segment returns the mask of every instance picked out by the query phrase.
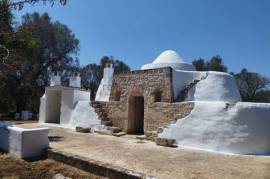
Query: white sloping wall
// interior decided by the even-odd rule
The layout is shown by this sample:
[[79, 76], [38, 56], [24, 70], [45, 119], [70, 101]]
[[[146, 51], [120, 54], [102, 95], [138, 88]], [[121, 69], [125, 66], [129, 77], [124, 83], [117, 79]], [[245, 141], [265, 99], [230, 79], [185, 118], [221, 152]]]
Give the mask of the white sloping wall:
[[78, 90], [74, 89], [70, 90], [69, 89], [65, 89], [62, 93], [61, 111], [60, 124], [60, 125], [71, 128], [80, 127], [92, 127], [92, 128], [96, 126], [101, 125], [101, 121], [99, 119], [97, 114], [94, 109], [90, 105], [90, 92], [86, 91]]
[[79, 127], [88, 127], [92, 129], [97, 128], [101, 125], [101, 121], [99, 118], [98, 114], [96, 113], [94, 108], [90, 106], [90, 102], [88, 101], [78, 101], [78, 102], [76, 105], [74, 111], [73, 109], [71, 120], [69, 126], [70, 124], [70, 128]]
[[[90, 102], [90, 92], [88, 91], [84, 91], [77, 89], [67, 88], [62, 90], [61, 108], [60, 125], [66, 126], [70, 126], [74, 109], [75, 109], [78, 102], [83, 101]], [[91, 118], [91, 116], [88, 117]], [[89, 106], [90, 108], [90, 105]]]
[[241, 99], [239, 91], [235, 81], [234, 77], [228, 74], [219, 72], [208, 72], [208, 75], [206, 79], [202, 80], [195, 86], [194, 101], [222, 101], [233, 102], [237, 102], [241, 101]]
[[195, 80], [199, 80], [203, 77], [207, 78], [202, 80], [193, 87], [190, 91], [186, 100], [187, 101], [220, 101], [233, 102], [237, 102], [241, 101], [240, 93], [239, 93], [234, 77], [226, 73], [218, 72], [211, 72], [181, 71], [173, 71], [173, 80], [174, 98], [176, 99], [180, 92], [190, 83]]
[[270, 124], [270, 104], [246, 103], [240, 102], [226, 109], [226, 103], [222, 102], [196, 102], [193, 110], [190, 115], [183, 119], [179, 119], [176, 123], [169, 126], [158, 136], [164, 138], [176, 139], [178, 146], [190, 147], [210, 150], [222, 152], [244, 154], [270, 154], [270, 132], [269, 128]]
[[195, 79], [200, 79], [201, 77], [201, 72], [191, 71], [193, 72], [187, 71], [180, 71], [173, 70], [173, 85], [174, 95], [174, 99], [177, 99], [178, 96], [181, 91], [182, 90], [190, 83]]

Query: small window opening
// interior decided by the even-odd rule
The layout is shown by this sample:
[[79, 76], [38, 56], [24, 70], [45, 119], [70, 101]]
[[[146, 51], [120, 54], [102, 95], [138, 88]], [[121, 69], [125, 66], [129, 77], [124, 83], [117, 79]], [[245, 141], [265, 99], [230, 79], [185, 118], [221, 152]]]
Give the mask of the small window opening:
[[154, 102], [161, 102], [162, 100], [162, 91], [158, 91], [154, 92]]

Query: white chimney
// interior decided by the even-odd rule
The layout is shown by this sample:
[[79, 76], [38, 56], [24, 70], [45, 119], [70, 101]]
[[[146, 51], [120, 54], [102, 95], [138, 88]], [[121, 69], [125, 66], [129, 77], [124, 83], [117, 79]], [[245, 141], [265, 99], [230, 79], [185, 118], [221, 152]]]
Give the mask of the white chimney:
[[107, 63], [104, 69], [103, 78], [99, 86], [96, 96], [95, 101], [109, 101], [113, 79], [113, 75], [114, 71], [113, 64], [111, 63]]
[[61, 84], [61, 78], [58, 71], [55, 71], [51, 77], [50, 80], [50, 86], [60, 86]]
[[107, 63], [105, 66], [103, 76], [103, 80], [104, 84], [109, 85], [111, 85], [114, 71], [113, 64], [111, 63]]
[[69, 86], [72, 87], [76, 87], [81, 88], [81, 78], [79, 73], [77, 72], [76, 72], [70, 77], [69, 78]]

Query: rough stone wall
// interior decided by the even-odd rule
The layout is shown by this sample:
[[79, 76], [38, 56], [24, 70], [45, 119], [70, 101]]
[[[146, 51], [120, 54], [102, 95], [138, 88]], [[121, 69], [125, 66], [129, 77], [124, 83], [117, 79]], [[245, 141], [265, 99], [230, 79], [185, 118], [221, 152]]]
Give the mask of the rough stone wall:
[[[129, 72], [116, 75], [114, 77], [111, 95], [110, 98], [110, 102], [107, 104], [110, 106], [111, 110], [108, 111], [108, 118], [112, 121], [114, 126], [120, 127], [122, 130], [127, 131], [128, 125], [128, 108], [130, 96], [134, 93], [140, 93], [144, 98], [144, 105], [145, 113], [148, 108], [148, 106], [154, 102], [154, 93], [158, 91], [162, 91], [161, 101], [169, 103], [173, 101], [173, 97], [172, 74], [172, 68], [160, 68], [162, 69], [142, 70]], [[115, 101], [115, 95], [120, 92], [120, 101]]]
[[168, 68], [164, 68], [147, 70], [132, 71], [132, 72], [123, 73], [114, 76], [113, 84], [110, 99], [110, 101], [114, 101], [114, 96], [117, 92], [121, 93], [120, 97], [120, 101], [124, 101], [127, 102], [130, 95], [132, 91], [136, 90], [142, 93], [145, 101], [149, 103], [153, 102], [153, 93], [157, 91], [162, 91], [162, 102], [171, 102], [173, 101], [173, 97], [172, 74], [172, 70], [169, 66]]
[[194, 107], [194, 103], [192, 102], [187, 102], [169, 103], [157, 102], [149, 105], [145, 112], [144, 121], [145, 119], [145, 134], [148, 138], [153, 139], [156, 137], [158, 132], [160, 128], [165, 128], [171, 124], [175, 123], [177, 120], [185, 117], [188, 116], [193, 109]]
[[[165, 128], [171, 124], [175, 123], [179, 119], [186, 117], [193, 110], [194, 104], [193, 102], [185, 102], [171, 103], [157, 102], [155, 103], [149, 104], [144, 113], [144, 132], [148, 139], [154, 140], [157, 136], [158, 132], [160, 128]], [[123, 103], [116, 101], [116, 102], [113, 101], [109, 102], [99, 102], [107, 118], [112, 121], [113, 125], [119, 127], [126, 132], [126, 128], [128, 121], [128, 116], [127, 107]]]
[[[114, 127], [115, 126], [120, 127], [121, 129], [125, 131], [126, 129], [127, 124], [128, 112], [127, 113], [128, 108], [125, 105], [125, 103], [118, 101], [111, 101], [107, 102], [96, 102], [94, 103], [99, 103], [101, 110], [103, 112], [99, 113], [101, 120], [108, 120], [112, 121]], [[94, 107], [93, 104], [92, 106]]]
[[[165, 127], [174, 122], [176, 118], [182, 118], [186, 116], [190, 113], [193, 108], [193, 103], [173, 103], [173, 99], [172, 72], [172, 68], [160, 68], [162, 69], [144, 70], [136, 71], [125, 73], [120, 74], [114, 76], [112, 90], [109, 102], [99, 102], [102, 107], [102, 111], [106, 112], [105, 116], [112, 122], [114, 126], [120, 127], [123, 131], [127, 131], [128, 127], [129, 109], [129, 99], [133, 94], [140, 95], [144, 97], [144, 133], [152, 136], [157, 133], [158, 129], [161, 127]], [[154, 99], [155, 99], [154, 94], [158, 91], [162, 91], [161, 96], [161, 102], [155, 102]], [[120, 93], [120, 100], [119, 97], [119, 91]]]

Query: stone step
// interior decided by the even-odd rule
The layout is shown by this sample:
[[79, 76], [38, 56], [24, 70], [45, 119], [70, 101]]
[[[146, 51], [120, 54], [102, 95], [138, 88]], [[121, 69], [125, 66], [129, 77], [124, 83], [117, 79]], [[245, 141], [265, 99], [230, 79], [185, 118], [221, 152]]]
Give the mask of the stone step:
[[126, 135], [126, 132], [119, 132], [117, 133], [112, 133], [112, 135], [116, 137], [120, 137]]
[[156, 140], [156, 144], [161, 146], [170, 147], [177, 147], [176, 142], [176, 140], [174, 139], [161, 138], [157, 138]]
[[121, 129], [118, 127], [112, 126], [108, 126], [108, 130], [109, 130], [113, 133], [117, 133], [121, 132]]
[[94, 132], [99, 134], [108, 135], [112, 135], [112, 132], [108, 130], [102, 129], [100, 130], [95, 130]]
[[101, 123], [105, 126], [112, 126], [113, 125], [112, 121], [108, 120], [102, 120]]
[[76, 129], [76, 132], [85, 133], [90, 133], [91, 132], [91, 128], [78, 127], [74, 128]]
[[139, 135], [135, 137], [135, 139], [144, 140], [146, 139], [146, 136], [144, 135]]

